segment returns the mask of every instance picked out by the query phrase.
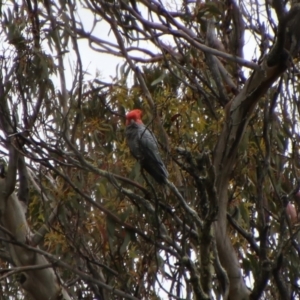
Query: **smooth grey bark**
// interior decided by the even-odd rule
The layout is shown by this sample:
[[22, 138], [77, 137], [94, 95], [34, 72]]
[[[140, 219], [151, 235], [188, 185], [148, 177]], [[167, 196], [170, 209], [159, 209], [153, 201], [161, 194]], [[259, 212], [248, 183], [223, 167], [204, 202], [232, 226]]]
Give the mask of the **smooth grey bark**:
[[279, 22], [276, 42], [270, 53], [262, 62], [259, 70], [254, 71], [239, 94], [227, 105], [226, 109], [227, 113], [223, 129], [214, 152], [214, 163], [217, 177], [216, 184], [219, 201], [219, 213], [215, 228], [216, 239], [220, 260], [228, 275], [230, 283], [229, 299], [234, 300], [249, 299], [250, 293], [243, 280], [237, 255], [227, 234], [227, 215], [228, 196], [227, 192], [231, 173], [236, 161], [238, 148], [253, 111], [261, 98], [271, 86], [284, 72], [288, 68], [292, 55], [299, 53], [299, 37], [298, 28], [300, 28], [300, 6], [292, 8]]
[[[10, 233], [6, 233], [6, 240], [15, 241], [30, 245], [31, 243], [32, 235], [26, 219], [24, 207], [17, 197], [14, 192], [7, 196], [4, 191], [7, 191], [6, 179], [2, 178], [0, 181], [0, 219], [2, 226]], [[41, 269], [35, 269], [22, 272], [20, 283], [23, 288], [28, 292], [33, 299], [41, 300], [58, 299], [71, 299], [64, 287], [63, 287], [59, 278], [52, 267]], [[41, 266], [49, 264], [46, 258], [42, 255], [11, 243], [7, 243], [7, 246], [9, 253], [14, 265], [18, 267]]]
[[[71, 299], [52, 266], [45, 268], [38, 268], [49, 264], [46, 258], [42, 255], [12, 243], [15, 242], [31, 245], [33, 236], [26, 219], [25, 212], [27, 208], [28, 196], [28, 183], [27, 172], [24, 157], [20, 156], [19, 152], [22, 147], [22, 140], [16, 131], [15, 119], [9, 108], [6, 97], [6, 92], [4, 87], [2, 74], [0, 74], [0, 128], [6, 134], [5, 146], [9, 152], [9, 159], [7, 171], [3, 163], [1, 167], [0, 190], [0, 222], [5, 230], [4, 235], [7, 241], [7, 248], [11, 259], [15, 267], [26, 267], [26, 271], [22, 272], [22, 276], [20, 276], [20, 284], [32, 298], [37, 300], [64, 299]], [[17, 181], [17, 169], [19, 172], [19, 184], [20, 200], [15, 193], [15, 188]]]

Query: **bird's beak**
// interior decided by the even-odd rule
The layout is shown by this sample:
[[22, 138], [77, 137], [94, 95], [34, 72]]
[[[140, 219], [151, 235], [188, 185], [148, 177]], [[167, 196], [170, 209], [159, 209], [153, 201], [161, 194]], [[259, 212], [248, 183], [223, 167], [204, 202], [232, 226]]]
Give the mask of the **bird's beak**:
[[126, 119], [126, 121], [125, 125], [127, 126], [133, 123], [134, 121], [131, 119]]

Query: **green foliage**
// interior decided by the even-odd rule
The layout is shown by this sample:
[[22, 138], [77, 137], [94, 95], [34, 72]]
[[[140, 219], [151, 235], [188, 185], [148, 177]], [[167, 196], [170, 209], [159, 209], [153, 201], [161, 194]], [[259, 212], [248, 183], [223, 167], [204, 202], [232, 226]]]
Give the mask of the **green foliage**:
[[[194, 45], [186, 36], [190, 31], [192, 40], [205, 44], [209, 35], [207, 19], [214, 20], [214, 36], [222, 45], [221, 50], [237, 57], [237, 51], [230, 42], [237, 25], [230, 3], [207, 2], [195, 5], [181, 4], [175, 10], [145, 1], [79, 1], [37, 2], [38, 10], [30, 11], [27, 1], [17, 8], [17, 3], [0, 4], [3, 47], [1, 51], [1, 104], [9, 109], [9, 115], [0, 110], [0, 121], [10, 119], [14, 132], [20, 134], [17, 139], [20, 155], [24, 156], [28, 167], [30, 188], [27, 219], [34, 235], [44, 226], [48, 227], [39, 246], [71, 266], [108, 285], [138, 299], [201, 299], [195, 287], [198, 282], [208, 282], [205, 293], [221, 297], [222, 281], [215, 275], [217, 267], [215, 259], [212, 210], [216, 209], [214, 155], [232, 100], [243, 88], [248, 73], [239, 65], [219, 57], [219, 62], [226, 71], [226, 79], [223, 75], [218, 78], [209, 64], [209, 56]], [[228, 214], [234, 221], [228, 232], [241, 264], [241, 269], [246, 282], [259, 282], [265, 261], [270, 261], [293, 293], [294, 300], [299, 296], [299, 282], [298, 218], [288, 221], [289, 216], [282, 196], [286, 196], [298, 214], [300, 202], [295, 195], [299, 187], [299, 84], [292, 73], [299, 67], [299, 60], [294, 59], [295, 68], [290, 70], [265, 95], [256, 108], [241, 140], [229, 181], [228, 193], [229, 197]], [[125, 113], [134, 108], [140, 108], [144, 111], [143, 121], [157, 136], [171, 180], [202, 221], [203, 228], [182, 206], [172, 191], [153, 182], [151, 178], [142, 176], [140, 166], [129, 152], [124, 136]], [[56, 270], [67, 284], [70, 295], [79, 295], [77, 299], [123, 299], [67, 269], [57, 267]], [[263, 52], [262, 45], [266, 37], [265, 26], [275, 26], [271, 17], [260, 21], [259, 8], [246, 2], [239, 14], [244, 21], [259, 57], [272, 48], [268, 44]], [[92, 51], [96, 52], [101, 62], [102, 54], [121, 56], [123, 60], [116, 68], [116, 77], [106, 83], [99, 75], [93, 77], [83, 59]], [[5, 299], [16, 295], [18, 283], [10, 278], [3, 278], [2, 292]], [[94, 20], [94, 29], [89, 28], [74, 13], [84, 6]], [[271, 299], [280, 294], [272, 276], [270, 286], [262, 290], [262, 298]], [[9, 149], [4, 128], [1, 122], [1, 150], [6, 158]], [[103, 22], [109, 23], [111, 41], [107, 36], [97, 36]], [[0, 257], [0, 268], [12, 266], [11, 260]], [[250, 235], [258, 249], [265, 243], [265, 249], [258, 251], [247, 239]], [[89, 51], [80, 43], [82, 39], [90, 46]], [[284, 257], [280, 267], [276, 265], [280, 256]], [[29, 299], [23, 294], [17, 299]], [[172, 36], [170, 43], [163, 39]], [[152, 24], [142, 22], [143, 17]]]

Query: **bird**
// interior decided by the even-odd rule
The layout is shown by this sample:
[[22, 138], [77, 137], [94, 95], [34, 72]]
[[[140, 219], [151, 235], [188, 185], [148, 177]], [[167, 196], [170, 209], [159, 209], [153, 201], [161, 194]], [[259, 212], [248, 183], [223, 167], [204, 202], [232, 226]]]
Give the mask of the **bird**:
[[165, 184], [169, 175], [167, 170], [162, 160], [159, 152], [158, 145], [157, 141], [152, 131], [151, 131], [143, 124], [142, 119], [142, 111], [139, 109], [134, 109], [127, 113], [126, 118], [126, 126], [125, 133], [128, 146], [132, 155], [138, 160], [140, 164], [142, 169], [143, 169], [154, 178], [155, 181], [160, 184]]

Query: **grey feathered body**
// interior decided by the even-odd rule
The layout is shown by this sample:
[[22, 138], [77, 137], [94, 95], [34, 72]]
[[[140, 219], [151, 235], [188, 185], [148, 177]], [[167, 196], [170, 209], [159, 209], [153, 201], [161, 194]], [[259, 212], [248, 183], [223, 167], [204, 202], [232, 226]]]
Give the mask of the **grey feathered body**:
[[125, 132], [128, 146], [132, 154], [140, 163], [142, 168], [146, 170], [157, 182], [161, 184], [165, 183], [168, 176], [168, 172], [160, 156], [158, 148], [158, 144], [156, 139], [152, 132], [143, 124], [138, 124], [133, 121], [126, 127]]

